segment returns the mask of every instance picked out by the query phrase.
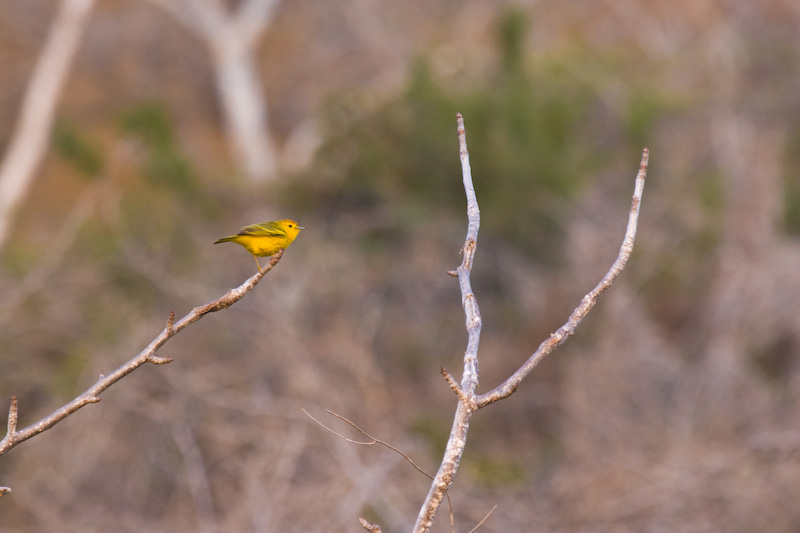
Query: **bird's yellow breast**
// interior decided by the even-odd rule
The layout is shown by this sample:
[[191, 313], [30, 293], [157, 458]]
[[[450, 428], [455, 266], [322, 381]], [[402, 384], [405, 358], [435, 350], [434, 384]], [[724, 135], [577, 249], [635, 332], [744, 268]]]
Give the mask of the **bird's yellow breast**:
[[274, 255], [278, 250], [286, 248], [293, 241], [287, 236], [280, 237], [276, 236], [261, 236], [237, 235], [232, 241], [241, 245], [252, 254], [261, 257]]

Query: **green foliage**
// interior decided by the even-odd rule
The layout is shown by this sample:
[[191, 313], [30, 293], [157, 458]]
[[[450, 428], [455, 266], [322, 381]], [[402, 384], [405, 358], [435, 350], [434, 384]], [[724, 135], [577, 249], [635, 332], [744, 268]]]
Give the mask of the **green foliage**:
[[[331, 130], [344, 130], [345, 134], [332, 140], [321, 152], [322, 165], [335, 169], [337, 176], [346, 176], [341, 184], [322, 194], [333, 194], [338, 207], [368, 209], [391, 204], [400, 205], [417, 202], [448, 201], [451, 195], [442, 177], [458, 175], [458, 160], [453, 157], [455, 107], [436, 85], [425, 61], [420, 58], [414, 66], [411, 83], [402, 97], [387, 104], [373, 114], [351, 123], [345, 108], [349, 102], [337, 101], [327, 115]], [[342, 165], [341, 155], [353, 150], [354, 145], [358, 151]]]
[[797, 128], [790, 137], [787, 143], [786, 150], [786, 158], [783, 199], [784, 199], [783, 220], [784, 227], [787, 233], [794, 236], [800, 236], [800, 180], [797, 179], [800, 174], [800, 128]]
[[103, 157], [100, 149], [79, 131], [70, 122], [63, 120], [58, 120], [54, 126], [52, 140], [54, 151], [66, 160], [72, 166], [82, 174], [90, 178], [97, 177], [103, 165]]
[[527, 20], [525, 14], [517, 8], [510, 8], [499, 20], [496, 37], [498, 46], [503, 64], [503, 69], [507, 72], [511, 72], [522, 68], [524, 57], [524, 41], [527, 31]]
[[625, 118], [625, 126], [626, 134], [632, 145], [646, 145], [653, 129], [663, 109], [663, 101], [649, 92], [641, 92], [643, 93], [634, 94], [628, 106]]
[[428, 446], [432, 455], [436, 457], [440, 456], [444, 453], [448, 436], [448, 419], [435, 418], [435, 416], [420, 413], [413, 421], [408, 429], [412, 433], [421, 438]]
[[473, 472], [478, 483], [488, 487], [508, 487], [519, 486], [525, 483], [528, 477], [527, 466], [512, 458], [504, 458], [484, 456], [478, 459], [470, 460], [467, 464]]
[[41, 256], [41, 250], [38, 245], [22, 240], [10, 240], [5, 246], [2, 254], [0, 254], [0, 265], [5, 272], [14, 277], [23, 277], [30, 269], [30, 265], [35, 263]]
[[88, 224], [82, 229], [78, 252], [79, 256], [86, 259], [90, 263], [99, 263], [108, 262], [110, 258], [119, 256], [123, 243], [117, 230], [104, 223], [96, 222]]
[[437, 78], [426, 58], [417, 58], [406, 90], [399, 97], [366, 114], [351, 99], [343, 97], [331, 104], [327, 114], [328, 131], [336, 133], [320, 151], [304, 197], [293, 199], [310, 209], [322, 204], [337, 212], [380, 213], [405, 230], [425, 227], [431, 223], [431, 214], [445, 212], [452, 216], [463, 216], [464, 199], [459, 190], [461, 172], [455, 133], [455, 115], [458, 110], [465, 116], [471, 165], [484, 217], [484, 229], [496, 238], [505, 240], [537, 257], [554, 257], [567, 208], [583, 183], [582, 176], [604, 158], [601, 151], [582, 133], [594, 100], [594, 88], [570, 75], [572, 56], [544, 59], [532, 66], [526, 59], [524, 44], [528, 25], [523, 15], [512, 10], [498, 22], [497, 39], [501, 54], [498, 66], [489, 76], [478, 80], [449, 80]]
[[786, 385], [791, 379], [796, 361], [797, 343], [797, 336], [788, 332], [777, 336], [771, 342], [755, 351], [748, 353], [749, 359], [759, 371], [761, 376], [768, 382], [777, 385]]
[[142, 144], [146, 152], [146, 157], [141, 169], [142, 174], [153, 184], [184, 193], [197, 195], [197, 179], [189, 161], [182, 153], [176, 141], [171, 119], [165, 106], [159, 102], [150, 101], [143, 103], [122, 116], [121, 125], [124, 132], [138, 139]]
[[800, 237], [800, 184], [797, 179], [797, 174], [793, 174], [790, 179], [788, 175], [785, 182], [784, 201], [784, 227], [789, 234]]
[[[695, 255], [698, 261], [707, 260], [709, 254], [713, 254], [719, 243], [723, 229], [723, 216], [725, 208], [724, 186], [721, 175], [716, 172], [710, 172], [704, 175], [700, 175], [696, 182], [697, 190], [695, 194], [700, 200], [700, 206], [702, 210], [702, 226], [697, 227], [686, 243], [691, 245], [691, 253]], [[687, 276], [692, 276], [691, 272], [686, 272]]]
[[130, 246], [158, 254], [164, 261], [181, 257], [180, 266], [189, 267], [197, 246], [192, 236], [197, 225], [193, 221], [215, 216], [220, 207], [218, 201], [201, 182], [188, 157], [183, 153], [173, 125], [173, 120], [162, 102], [146, 101], [123, 114], [120, 120], [120, 127], [125, 134], [138, 140], [141, 146], [136, 155], [141, 163], [137, 173], [145, 178], [127, 187], [125, 201], [120, 207], [120, 216], [115, 230], [119, 238], [129, 242]]
[[58, 357], [54, 357], [53, 359], [59, 370], [53, 374], [54, 379], [50, 386], [50, 390], [62, 398], [68, 398], [75, 395], [75, 384], [80, 382], [80, 379], [85, 371], [86, 365], [90, 358], [85, 346], [81, 346], [77, 343], [69, 346]]

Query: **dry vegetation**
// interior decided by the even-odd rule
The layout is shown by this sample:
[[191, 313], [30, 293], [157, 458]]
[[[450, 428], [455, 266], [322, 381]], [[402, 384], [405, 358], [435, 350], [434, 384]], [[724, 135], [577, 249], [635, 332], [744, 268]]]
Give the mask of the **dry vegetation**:
[[[0, 457], [0, 483], [15, 490], [0, 500], [2, 531], [360, 531], [358, 516], [380, 523], [385, 532], [410, 531], [430, 482], [388, 449], [348, 445], [306, 418], [301, 407], [345, 433], [349, 429], [323, 414], [329, 408], [408, 454], [429, 473], [438, 466], [456, 402], [438, 367], [459, 368], [466, 341], [458, 284], [444, 272], [458, 267], [465, 223], [453, 118], [457, 109], [467, 117], [474, 180], [482, 212], [481, 241], [471, 280], [483, 315], [480, 393], [495, 387], [562, 323], [615, 257], [627, 213], [633, 167], [644, 144], [653, 153], [636, 251], [626, 271], [563, 350], [542, 363], [514, 396], [475, 417], [461, 470], [451, 491], [457, 531], [469, 531], [497, 503], [481, 532], [794, 532], [800, 529], [800, 111], [800, 11], [792, 0], [679, 2], [455, 2], [283, 1], [259, 45], [259, 62], [284, 175], [273, 185], [251, 185], [238, 174], [227, 145], [206, 50], [194, 37], [148, 2], [98, 0], [61, 103], [53, 143], [0, 257], [0, 398], [19, 397], [22, 426], [62, 405], [140, 350], [162, 329], [170, 310], [181, 316], [252, 275], [252, 259], [243, 251], [210, 246], [214, 239], [246, 223], [292, 216], [308, 227], [271, 273], [235, 307], [207, 317], [163, 348], [174, 363], [142, 368], [68, 420]], [[22, 94], [48, 26], [51, 1], [5, 0], [0, 11], [0, 154], [5, 150]], [[433, 531], [450, 531], [444, 510]]]

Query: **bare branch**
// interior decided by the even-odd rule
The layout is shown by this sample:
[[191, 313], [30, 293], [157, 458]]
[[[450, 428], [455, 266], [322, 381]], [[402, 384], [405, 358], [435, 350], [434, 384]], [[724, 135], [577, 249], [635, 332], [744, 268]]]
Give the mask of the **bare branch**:
[[467, 199], [468, 231], [462, 251], [464, 260], [456, 271], [460, 286], [468, 336], [467, 348], [464, 357], [464, 372], [460, 387], [445, 369], [442, 373], [451, 388], [457, 395], [459, 400], [450, 434], [442, 462], [421, 509], [413, 531], [417, 533], [429, 532], [438, 509], [456, 475], [465, 446], [472, 414], [482, 407], [511, 395], [523, 380], [543, 358], [573, 335], [578, 325], [594, 306], [600, 295], [608, 289], [624, 268], [631, 254], [636, 233], [639, 212], [650, 151], [644, 149], [636, 181], [626, 234], [616, 261], [598, 285], [586, 295], [570, 317], [568, 322], [541, 344], [538, 350], [517, 371], [498, 387], [487, 393], [479, 396], [474, 394], [479, 382], [478, 350], [482, 321], [477, 301], [471, 287], [470, 277], [480, 223], [480, 214], [473, 185], [466, 142], [464, 123], [461, 114], [457, 114], [459, 144], [463, 183]]
[[161, 348], [169, 339], [191, 324], [199, 320], [209, 313], [225, 309], [236, 303], [248, 292], [254, 288], [263, 277], [268, 272], [280, 261], [284, 251], [279, 251], [272, 258], [269, 264], [238, 287], [230, 290], [222, 297], [195, 308], [177, 323], [173, 323], [174, 313], [170, 317], [165, 328], [145, 349], [128, 361], [107, 375], [102, 374], [96, 383], [72, 401], [31, 425], [19, 431], [16, 428], [18, 414], [16, 397], [12, 396], [7, 434], [0, 443], [0, 456], [20, 443], [51, 428], [56, 424], [86, 405], [100, 401], [99, 395], [112, 385], [146, 363], [163, 364], [170, 362], [172, 358], [155, 356], [155, 352]]
[[482, 321], [477, 302], [471, 286], [470, 275], [476, 249], [480, 220], [480, 212], [473, 184], [466, 140], [465, 128], [462, 115], [458, 112], [457, 120], [463, 183], [467, 199], [468, 230], [465, 243], [462, 249], [463, 255], [462, 263], [457, 270], [462, 299], [462, 305], [465, 313], [468, 342], [464, 358], [464, 373], [462, 380], [461, 387], [465, 394], [469, 395], [473, 394], [479, 383], [479, 370], [477, 357]]
[[479, 380], [479, 371], [477, 355], [482, 322], [477, 301], [471, 287], [470, 275], [477, 244], [478, 233], [480, 224], [480, 213], [473, 185], [463, 117], [458, 112], [457, 121], [463, 184], [467, 199], [468, 231], [462, 251], [463, 259], [457, 271], [462, 298], [462, 305], [465, 313], [468, 342], [464, 357], [464, 372], [460, 388], [459, 401], [443, 459], [415, 524], [414, 533], [423, 533], [430, 530], [437, 511], [456, 475], [465, 446], [472, 413], [476, 410], [475, 393]]
[[494, 389], [478, 397], [478, 406], [481, 407], [509, 396], [514, 392], [521, 382], [538, 364], [546, 356], [572, 336], [583, 319], [595, 305], [598, 299], [612, 284], [624, 268], [632, 252], [637, 229], [639, 212], [649, 159], [649, 151], [646, 147], [643, 151], [639, 170], [635, 182], [635, 186], [626, 233], [617, 258], [607, 273], [594, 289], [583, 298], [566, 323], [542, 343], [539, 347], [521, 367], [503, 383]]
[[7, 433], [12, 434], [16, 432], [17, 423], [18, 419], [18, 403], [16, 395], [12, 395], [10, 403], [7, 426]]

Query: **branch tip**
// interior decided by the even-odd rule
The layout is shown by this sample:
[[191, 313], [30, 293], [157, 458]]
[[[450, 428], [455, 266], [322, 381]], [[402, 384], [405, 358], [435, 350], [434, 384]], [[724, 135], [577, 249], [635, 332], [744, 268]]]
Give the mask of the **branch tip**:
[[174, 359], [170, 357], [163, 357], [152, 355], [148, 357], [148, 362], [157, 365], [167, 364], [173, 362]]
[[382, 533], [379, 525], [370, 524], [367, 520], [363, 518], [359, 518], [359, 522], [360, 524], [363, 528], [371, 533]]
[[12, 436], [16, 433], [16, 429], [18, 418], [18, 401], [16, 395], [12, 395], [11, 398], [8, 417], [7, 428], [7, 435]]
[[471, 403], [459, 385], [447, 370], [443, 367], [440, 367], [440, 372], [450, 387], [459, 398], [463, 402], [468, 405]]

